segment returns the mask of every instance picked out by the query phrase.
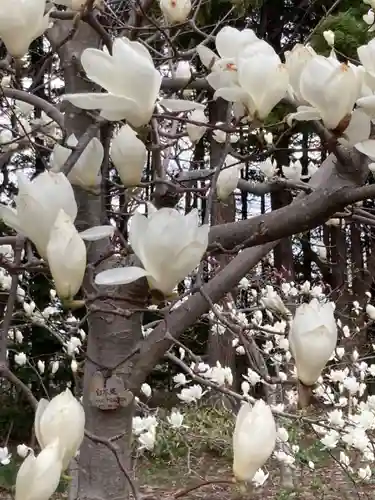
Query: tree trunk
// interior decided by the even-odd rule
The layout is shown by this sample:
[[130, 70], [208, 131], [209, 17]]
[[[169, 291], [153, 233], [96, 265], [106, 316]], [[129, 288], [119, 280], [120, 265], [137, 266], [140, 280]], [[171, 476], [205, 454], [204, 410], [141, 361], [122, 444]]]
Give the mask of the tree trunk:
[[[232, 345], [233, 335], [227, 328], [222, 335], [218, 335], [214, 330], [210, 330], [207, 349], [207, 353], [208, 363], [213, 367], [218, 360], [222, 366], [227, 366], [231, 368], [235, 380], [235, 351]], [[212, 202], [211, 221], [212, 225], [221, 224], [235, 221], [236, 209], [236, 202], [234, 194], [231, 194], [229, 198], [222, 202], [216, 199]], [[225, 122], [227, 117], [228, 105], [219, 98], [210, 108], [210, 122], [214, 123], [219, 121]], [[211, 137], [210, 152], [210, 168], [216, 168], [221, 160], [225, 145], [218, 143]], [[230, 255], [221, 254], [216, 258], [222, 269], [232, 260]]]
[[[117, 287], [111, 287], [110, 292], [102, 287], [98, 291], [93, 284], [92, 266], [109, 251], [109, 240], [105, 239], [88, 244], [88, 270], [84, 284], [84, 291], [90, 313], [88, 320], [87, 358], [85, 362], [83, 388], [83, 401], [86, 417], [86, 428], [91, 434], [108, 439], [118, 435], [122, 436], [116, 442], [125, 467], [131, 469], [131, 436], [134, 405], [134, 394], [127, 392], [127, 398], [122, 398], [122, 406], [109, 410], [99, 409], [90, 396], [95, 393], [93, 376], [97, 373], [101, 374], [105, 380], [112, 376], [118, 377], [123, 383], [126, 391], [126, 382], [129, 378], [131, 363], [123, 363], [142, 336], [141, 325], [141, 313], [131, 311], [144, 308], [147, 295], [147, 286], [145, 280], [138, 281], [136, 285]], [[126, 478], [119, 468], [115, 455], [105, 446], [85, 438], [80, 451], [78, 475], [74, 479], [70, 497], [88, 500], [126, 498], [128, 487]], [[75, 36], [63, 46], [59, 53], [64, 73], [67, 93], [93, 91], [93, 85], [80, 75], [80, 55], [85, 48], [99, 46], [98, 35], [86, 24], [81, 22]], [[81, 230], [108, 222], [104, 203], [105, 197], [101, 194], [91, 194], [80, 189], [75, 189], [79, 209], [76, 225]], [[87, 114], [68, 104], [65, 111], [67, 135], [74, 133], [78, 139], [94, 121]], [[126, 264], [113, 257], [100, 264], [94, 271]], [[62, 37], [71, 27], [71, 23], [64, 20], [55, 30], [61, 30]], [[110, 293], [116, 295], [116, 299], [110, 297]]]

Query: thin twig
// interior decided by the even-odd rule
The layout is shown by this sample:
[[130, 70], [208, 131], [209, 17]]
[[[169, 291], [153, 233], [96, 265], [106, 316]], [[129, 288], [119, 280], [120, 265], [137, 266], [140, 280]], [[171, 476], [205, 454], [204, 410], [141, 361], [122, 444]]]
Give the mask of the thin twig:
[[234, 484], [236, 480], [232, 479], [213, 479], [215, 480], [211, 480], [205, 481], [197, 485], [178, 491], [174, 496], [175, 499], [180, 498], [187, 495], [189, 493], [196, 490], [209, 485], [220, 484]]
[[[0, 362], [6, 365], [7, 363], [7, 338], [9, 329], [11, 325], [13, 315], [13, 311], [15, 306], [17, 294], [18, 282], [19, 278], [17, 272], [12, 275], [11, 285], [8, 298], [6, 312], [3, 319], [1, 328], [0, 339]], [[23, 246], [24, 246], [24, 237], [17, 237], [15, 242], [14, 259], [14, 264], [17, 268], [20, 264]]]

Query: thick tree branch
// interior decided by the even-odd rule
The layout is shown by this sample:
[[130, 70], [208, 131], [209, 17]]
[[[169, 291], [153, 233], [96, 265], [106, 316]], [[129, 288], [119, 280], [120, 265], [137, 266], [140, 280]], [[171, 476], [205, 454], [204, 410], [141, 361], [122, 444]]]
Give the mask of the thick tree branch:
[[8, 98], [16, 99], [27, 103], [35, 107], [40, 109], [46, 113], [52, 120], [56, 122], [63, 131], [65, 130], [64, 123], [64, 116], [54, 105], [39, 97], [35, 95], [29, 93], [25, 91], [14, 89], [6, 87], [0, 87], [0, 97], [2, 96]]
[[[346, 160], [352, 164], [340, 165], [340, 169], [336, 168], [338, 163], [336, 159], [332, 154], [325, 160], [308, 185], [316, 189], [309, 195], [301, 194], [289, 205], [264, 215], [255, 216], [247, 220], [215, 226], [210, 231], [210, 249], [223, 248], [229, 251], [240, 246], [241, 248], [258, 245], [311, 229], [321, 224], [336, 212], [341, 210], [348, 204], [373, 195], [375, 189], [371, 186], [359, 187], [364, 183], [367, 176], [367, 166], [363, 157], [354, 153]], [[345, 167], [347, 175], [342, 174]]]
[[[196, 292], [178, 308], [168, 313], [164, 319], [141, 344], [140, 353], [133, 365], [131, 374], [128, 381], [128, 388], [134, 392], [138, 389], [155, 365], [173, 343], [168, 337], [167, 333], [177, 338], [188, 328], [192, 326], [199, 317], [210, 309], [210, 305], [206, 300], [202, 300], [201, 292]], [[277, 245], [278, 241], [243, 251], [237, 256], [212, 279], [201, 287], [214, 304], [219, 300], [229, 291], [235, 287], [243, 276], [247, 273], [270, 251]]]

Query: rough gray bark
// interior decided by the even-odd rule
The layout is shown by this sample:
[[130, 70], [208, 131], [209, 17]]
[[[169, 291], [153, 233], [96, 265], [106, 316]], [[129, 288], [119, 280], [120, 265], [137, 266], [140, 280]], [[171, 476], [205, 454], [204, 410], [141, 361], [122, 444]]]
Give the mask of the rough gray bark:
[[[231, 368], [235, 380], [236, 376], [235, 351], [232, 345], [233, 334], [227, 329], [222, 335], [218, 335], [214, 330], [210, 330], [209, 335], [207, 351], [208, 363], [213, 367], [218, 361], [223, 366], [227, 366]], [[214, 225], [231, 222], [235, 222], [236, 210], [236, 201], [233, 192], [228, 199], [220, 202], [217, 198], [213, 200], [211, 215], [211, 224]], [[228, 110], [228, 104], [219, 98], [210, 105], [210, 122], [214, 123], [219, 122], [226, 122]], [[215, 169], [220, 165], [221, 159], [225, 148], [225, 144], [217, 143], [211, 135], [210, 146], [210, 168]], [[217, 257], [218, 262], [222, 268], [226, 266], [234, 256], [222, 254]], [[214, 394], [213, 399], [217, 396], [222, 397], [220, 394]]]
[[[83, 401], [86, 417], [86, 428], [91, 434], [108, 439], [119, 435], [123, 436], [115, 442], [122, 455], [124, 465], [130, 470], [131, 462], [131, 435], [134, 398], [130, 400], [128, 405], [115, 410], [103, 411], [94, 406], [90, 401], [92, 377], [98, 370], [105, 376], [115, 375], [122, 379], [125, 387], [131, 371], [131, 362], [121, 364], [129, 354], [142, 337], [141, 324], [141, 313], [131, 311], [144, 308], [148, 292], [146, 282], [142, 280], [131, 286], [125, 287], [111, 287], [110, 291], [100, 288], [100, 299], [97, 290], [93, 285], [91, 266], [105, 255], [109, 248], [109, 240], [101, 240], [89, 244], [88, 251], [89, 270], [85, 279], [84, 286], [85, 295], [89, 302], [88, 308], [91, 313], [88, 320], [87, 358], [85, 363], [83, 389]], [[71, 497], [84, 500], [111, 499], [126, 498], [128, 483], [116, 460], [115, 455], [105, 446], [86, 438], [80, 450], [78, 475], [75, 479]], [[86, 47], [99, 47], [99, 38], [86, 23], [81, 23], [74, 37], [62, 47], [59, 53], [64, 71], [66, 92], [93, 91], [93, 85], [79, 74], [79, 56]], [[104, 198], [100, 193], [96, 195], [76, 188], [76, 197], [79, 209], [76, 225], [81, 230], [106, 222]], [[68, 135], [74, 132], [78, 139], [94, 123], [89, 115], [68, 104], [65, 110], [65, 125]], [[68, 21], [62, 21], [56, 25], [54, 36], [59, 36], [56, 30], [61, 30], [60, 36], [70, 30], [72, 24]], [[125, 264], [112, 257], [96, 268], [101, 270], [105, 267], [114, 267]], [[111, 299], [109, 293], [114, 294], [122, 299]], [[108, 298], [103, 297], [108, 293]]]

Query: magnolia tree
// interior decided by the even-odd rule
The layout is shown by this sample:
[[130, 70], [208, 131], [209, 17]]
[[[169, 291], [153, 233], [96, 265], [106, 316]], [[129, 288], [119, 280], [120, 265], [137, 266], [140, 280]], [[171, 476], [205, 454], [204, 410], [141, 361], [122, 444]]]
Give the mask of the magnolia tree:
[[[3, 313], [0, 347], [0, 375], [23, 391], [35, 409], [35, 431], [40, 451], [20, 445], [17, 452], [25, 458], [16, 478], [16, 500], [35, 498], [47, 500], [57, 488], [61, 476], [71, 464], [73, 498], [124, 498], [130, 489], [137, 499], [138, 490], [131, 473], [132, 435], [141, 451], [154, 449], [159, 421], [154, 413], [135, 414], [139, 396], [153, 393], [145, 379], [164, 357], [181, 370], [174, 379], [182, 405], [195, 404], [208, 392], [217, 391], [240, 403], [233, 436], [233, 473], [236, 481], [263, 484], [267, 478], [266, 462], [272, 455], [286, 470], [295, 464], [299, 446], [289, 444], [287, 422], [302, 421], [312, 427], [321, 446], [334, 451], [338, 463], [358, 479], [369, 480], [374, 456], [371, 433], [375, 426], [375, 400], [366, 390], [366, 378], [375, 375], [375, 365], [362, 360], [356, 349], [343, 343], [358, 328], [335, 317], [335, 307], [324, 286], [282, 280], [277, 286], [271, 280], [259, 289], [259, 266], [285, 238], [328, 224], [336, 227], [354, 219], [364, 227], [374, 225], [374, 214], [357, 204], [374, 196], [375, 144], [370, 127], [375, 116], [375, 41], [358, 47], [358, 61], [350, 62], [334, 50], [334, 32], [323, 33], [331, 52], [328, 57], [316, 53], [310, 45], [296, 44], [280, 58], [272, 45], [257, 36], [256, 26], [231, 26], [232, 6], [211, 31], [201, 26], [203, 2], [186, 0], [136, 1], [120, 12], [114, 2], [71, 0], [2, 0], [0, 7], [0, 39], [3, 45], [0, 137], [3, 180], [12, 179], [19, 188], [16, 197], [3, 191], [0, 217], [10, 233], [1, 238], [1, 287], [8, 297]], [[63, 345], [74, 375], [80, 378], [76, 356], [83, 356], [83, 389], [74, 397], [68, 388], [49, 402], [37, 399], [11, 368], [30, 363], [22, 347], [23, 333], [15, 324], [21, 310], [29, 323], [43, 327]], [[249, 366], [236, 392], [231, 368], [220, 363], [206, 364], [179, 341], [179, 337], [206, 314], [213, 337], [228, 336], [237, 355], [247, 355]], [[283, 134], [298, 135], [306, 121], [320, 147], [330, 153], [323, 161], [292, 156], [286, 165], [274, 162]], [[290, 198], [285, 206], [238, 220], [224, 216], [239, 192], [247, 205], [251, 196], [285, 191]], [[52, 277], [51, 305], [40, 311], [23, 284], [38, 272]], [[361, 313], [360, 329], [375, 319], [370, 291], [361, 303], [353, 302], [353, 315]], [[318, 420], [296, 410], [309, 406], [313, 392], [331, 410]], [[183, 432], [184, 414], [182, 408], [168, 415], [168, 425]], [[59, 371], [59, 358], [47, 365], [40, 359], [35, 367], [40, 374]], [[45, 54], [36, 69], [31, 62], [37, 41]], [[372, 28], [375, 13], [364, 6], [364, 21]], [[158, 319], [143, 326], [143, 313], [151, 309]], [[327, 247], [317, 244], [319, 261], [327, 262]], [[263, 399], [255, 401], [253, 387], [263, 386]], [[5, 465], [11, 460], [4, 446], [0, 462]], [[282, 124], [282, 135], [272, 134], [272, 126]], [[193, 43], [187, 51], [183, 45], [189, 32]], [[326, 368], [328, 362], [342, 364], [341, 369]], [[210, 156], [204, 154], [208, 138]], [[10, 339], [16, 347], [8, 350]]]

